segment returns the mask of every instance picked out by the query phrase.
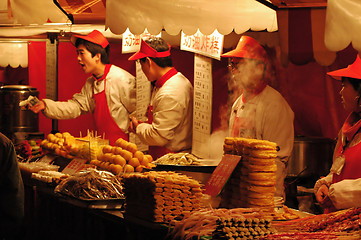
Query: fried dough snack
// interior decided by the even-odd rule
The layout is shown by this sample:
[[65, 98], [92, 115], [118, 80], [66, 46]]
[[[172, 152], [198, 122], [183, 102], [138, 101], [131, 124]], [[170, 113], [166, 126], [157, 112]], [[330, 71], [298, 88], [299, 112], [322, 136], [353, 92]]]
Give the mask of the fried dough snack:
[[179, 173], [163, 171], [152, 171], [136, 174], [135, 173], [123, 175], [124, 192], [126, 201], [125, 210], [125, 215], [132, 215], [151, 221], [168, 223], [173, 220], [178, 218], [182, 218], [189, 215], [193, 211], [201, 208], [201, 200], [203, 196], [200, 183], [196, 180], [192, 179], [185, 175]]
[[274, 200], [273, 200], [275, 189], [276, 177], [275, 173], [277, 169], [277, 166], [275, 162], [277, 155], [278, 148], [276, 143], [265, 140], [242, 138], [235, 138], [227, 137], [224, 141], [224, 153], [243, 156], [241, 160], [234, 170], [230, 180], [226, 185], [222, 193], [222, 197], [221, 206], [229, 208], [242, 207], [269, 207], [271, 210], [274, 206]]

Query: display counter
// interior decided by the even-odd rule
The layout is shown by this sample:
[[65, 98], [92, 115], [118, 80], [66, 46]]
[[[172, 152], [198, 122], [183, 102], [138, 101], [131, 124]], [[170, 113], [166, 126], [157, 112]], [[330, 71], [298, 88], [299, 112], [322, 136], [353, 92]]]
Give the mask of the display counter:
[[138, 219], [130, 217], [125, 218], [121, 209], [118, 209], [119, 205], [114, 205], [114, 203], [99, 205], [93, 205], [81, 200], [60, 196], [54, 193], [54, 188], [47, 185], [39, 181], [25, 178], [24, 185], [26, 194], [25, 198], [26, 204], [25, 209], [26, 213], [25, 226], [25, 239], [75, 239], [79, 240], [98, 239], [113, 239], [138, 240], [166, 239], [168, 228], [160, 224], [151, 223]]

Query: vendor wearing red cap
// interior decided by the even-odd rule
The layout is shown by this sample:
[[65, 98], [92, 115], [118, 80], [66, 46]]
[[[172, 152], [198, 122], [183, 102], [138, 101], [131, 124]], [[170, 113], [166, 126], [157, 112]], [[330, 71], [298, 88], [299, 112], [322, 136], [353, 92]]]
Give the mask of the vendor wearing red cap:
[[149, 152], [155, 160], [167, 153], [185, 151], [190, 151], [192, 140], [192, 124], [193, 102], [193, 87], [187, 78], [175, 69], [172, 65], [172, 60], [170, 54], [170, 46], [161, 38], [154, 37], [141, 42], [140, 50], [129, 58], [129, 60], [139, 60], [141, 65], [142, 70], [153, 86], [150, 104], [148, 108], [148, 122], [143, 123], [134, 118], [132, 120], [130, 131], [134, 132], [145, 144], [149, 145]]
[[229, 123], [229, 135], [232, 137], [242, 137], [266, 140], [277, 143], [280, 149], [276, 161], [277, 166], [276, 179], [275, 206], [282, 206], [285, 200], [284, 185], [284, 180], [286, 176], [286, 168], [288, 160], [293, 148], [294, 138], [294, 128], [293, 126], [294, 114], [290, 107], [281, 94], [267, 84], [271, 75], [269, 74], [271, 67], [267, 54], [263, 47], [254, 39], [248, 36], [242, 36], [239, 41], [237, 47], [233, 50], [221, 56], [229, 58], [230, 81], [234, 81], [233, 86], [239, 86], [241, 90], [241, 95], [237, 98], [232, 107]]
[[361, 125], [361, 60], [358, 55], [356, 60], [346, 68], [330, 72], [327, 74], [342, 81], [342, 88], [340, 93], [344, 107], [350, 113], [343, 125], [339, 133], [337, 143], [335, 147], [333, 158], [333, 164], [329, 174], [325, 177], [318, 180], [314, 186], [314, 190], [317, 201], [325, 208], [325, 213], [353, 207], [361, 207], [361, 131], [360, 133]]
[[113, 144], [119, 137], [128, 140], [129, 114], [135, 110], [135, 79], [130, 73], [114, 65], [109, 64], [109, 56], [110, 48], [109, 43], [102, 33], [96, 30], [85, 36], [81, 35], [72, 35], [71, 41], [77, 49], [78, 61], [82, 68], [86, 74], [93, 74], [87, 80], [80, 93], [76, 93], [73, 98], [65, 102], [55, 101], [48, 99], [44, 99], [30, 109], [36, 113], [43, 110], [44, 115], [53, 119], [72, 119], [89, 112], [93, 113], [97, 133], [102, 136], [105, 135], [105, 138], [110, 140], [110, 144]]

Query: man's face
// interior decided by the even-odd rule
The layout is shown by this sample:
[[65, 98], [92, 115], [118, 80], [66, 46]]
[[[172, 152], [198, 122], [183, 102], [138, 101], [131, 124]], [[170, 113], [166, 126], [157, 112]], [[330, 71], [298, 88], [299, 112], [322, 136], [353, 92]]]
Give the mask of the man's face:
[[98, 57], [97, 55], [93, 57], [92, 58], [92, 54], [87, 50], [85, 46], [81, 44], [77, 48], [77, 56], [78, 62], [82, 67], [83, 71], [87, 74], [92, 74], [95, 72], [96, 66], [97, 61]]
[[252, 59], [238, 58], [230, 58], [229, 63], [229, 68], [231, 76], [231, 80], [235, 82], [235, 85], [240, 85], [240, 87], [246, 91], [251, 91], [257, 88], [263, 79], [264, 71], [264, 63], [260, 61]]

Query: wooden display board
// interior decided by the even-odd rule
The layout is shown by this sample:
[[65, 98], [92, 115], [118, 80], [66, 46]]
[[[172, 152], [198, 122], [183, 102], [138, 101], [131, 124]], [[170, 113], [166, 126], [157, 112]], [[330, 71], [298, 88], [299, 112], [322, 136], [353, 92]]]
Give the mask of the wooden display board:
[[241, 159], [243, 157], [235, 155], [225, 154], [220, 162], [205, 185], [205, 189], [204, 193], [214, 197], [219, 195], [237, 165]]

